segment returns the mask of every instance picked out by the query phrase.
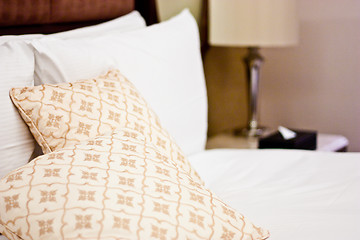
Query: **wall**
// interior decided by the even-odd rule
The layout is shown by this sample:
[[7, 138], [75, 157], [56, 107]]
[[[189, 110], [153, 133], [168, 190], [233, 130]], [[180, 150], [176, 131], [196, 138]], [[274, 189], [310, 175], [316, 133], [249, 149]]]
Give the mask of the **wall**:
[[199, 21], [200, 23], [202, 4], [203, 0], [156, 0], [157, 10], [157, 14], [160, 22], [168, 19], [177, 14], [184, 8], [188, 8], [199, 24]]
[[[259, 107], [260, 123], [265, 126], [272, 127], [283, 125], [291, 128], [306, 129], [312, 129], [325, 133], [341, 134], [347, 137], [350, 142], [349, 151], [360, 151], [360, 0], [298, 0], [298, 4], [300, 23], [300, 41], [298, 46], [289, 48], [260, 49], [265, 59], [261, 74]], [[246, 121], [246, 106], [245, 77], [242, 60], [245, 53], [244, 49], [212, 47], [207, 53], [204, 60], [205, 72], [207, 80], [209, 100], [209, 135], [239, 126], [244, 126]]]

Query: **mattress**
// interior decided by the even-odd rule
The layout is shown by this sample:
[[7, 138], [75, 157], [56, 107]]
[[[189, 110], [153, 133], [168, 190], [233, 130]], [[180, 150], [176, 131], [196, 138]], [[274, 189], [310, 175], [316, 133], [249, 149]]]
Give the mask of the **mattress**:
[[[270, 239], [283, 240], [321, 240], [358, 239], [360, 235], [360, 158], [358, 153], [333, 153], [297, 150], [249, 150], [227, 149], [215, 149], [201, 152], [190, 156], [189, 160], [205, 182], [207, 187], [217, 194], [220, 198], [255, 222], [259, 225], [269, 230], [271, 235]], [[7, 239], [3, 236], [0, 236], [0, 240]]]
[[258, 224], [269, 230], [271, 235], [270, 239], [283, 240], [316, 240], [360, 239], [360, 155], [356, 153], [331, 153], [297, 150], [254, 150], [218, 149], [216, 150], [208, 150], [190, 157], [190, 161], [203, 179], [208, 187], [232, 207], [243, 213]]

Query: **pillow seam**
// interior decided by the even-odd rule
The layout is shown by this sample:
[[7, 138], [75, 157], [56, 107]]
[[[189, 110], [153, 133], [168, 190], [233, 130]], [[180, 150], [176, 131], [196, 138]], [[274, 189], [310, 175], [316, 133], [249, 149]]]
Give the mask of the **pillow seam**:
[[[17, 236], [20, 240], [23, 240], [23, 238], [21, 237], [12, 230], [6, 225], [2, 223], [0, 223], [5, 229], [8, 229], [6, 230], [13, 234]], [[1, 234], [2, 235], [6, 237], [5, 235]]]
[[[15, 105], [20, 113], [24, 116], [25, 116], [27, 120], [26, 123], [29, 122], [33, 127], [33, 128], [41, 139], [41, 144], [42, 147], [46, 147], [46, 153], [48, 153], [53, 152], [46, 141], [41, 133], [31, 118], [27, 115], [22, 107], [17, 101], [13, 95], [14, 95], [14, 90], [15, 92], [16, 88], [12, 88], [10, 91], [10, 97], [12, 101]], [[31, 130], [31, 129], [28, 125], [29, 130]], [[40, 144], [38, 141], [39, 145], [41, 145]]]

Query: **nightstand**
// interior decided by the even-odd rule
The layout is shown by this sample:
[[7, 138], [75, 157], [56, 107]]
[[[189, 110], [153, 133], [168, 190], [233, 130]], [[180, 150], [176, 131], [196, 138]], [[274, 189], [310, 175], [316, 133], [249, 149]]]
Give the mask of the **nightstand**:
[[[223, 133], [209, 138], [207, 142], [206, 149], [223, 148], [232, 148], [253, 149], [258, 149], [258, 137], [247, 137], [235, 136], [230, 133]], [[317, 147], [316, 151], [339, 152], [346, 152], [349, 142], [347, 138], [343, 136], [339, 135], [318, 133], [317, 136]]]

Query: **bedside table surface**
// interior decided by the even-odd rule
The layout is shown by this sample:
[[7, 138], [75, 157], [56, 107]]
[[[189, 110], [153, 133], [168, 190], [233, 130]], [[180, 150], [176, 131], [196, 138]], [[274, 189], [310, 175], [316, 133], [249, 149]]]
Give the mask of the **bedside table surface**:
[[[230, 148], [253, 149], [258, 149], [258, 138], [254, 137], [250, 137], [248, 138], [239, 136], [235, 136], [229, 133], [224, 133], [215, 136], [208, 139], [206, 149], [223, 148]], [[329, 134], [317, 133], [317, 147], [316, 151], [323, 151], [334, 152], [345, 148], [348, 146], [349, 142], [347, 138], [341, 135]]]
[[330, 152], [337, 151], [340, 149], [346, 148], [348, 146], [349, 142], [347, 138], [341, 135], [329, 134], [318, 134], [317, 139], [317, 151], [326, 151]]

